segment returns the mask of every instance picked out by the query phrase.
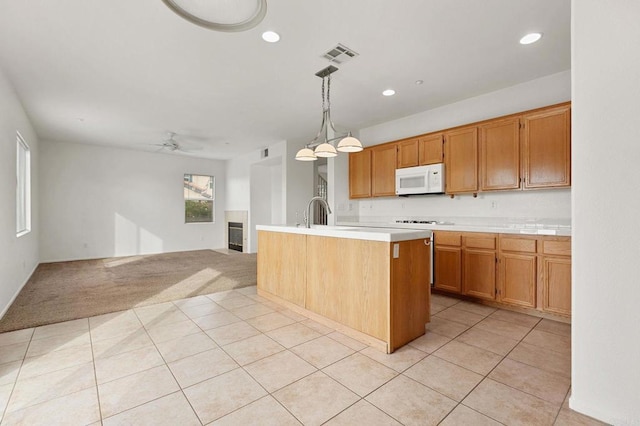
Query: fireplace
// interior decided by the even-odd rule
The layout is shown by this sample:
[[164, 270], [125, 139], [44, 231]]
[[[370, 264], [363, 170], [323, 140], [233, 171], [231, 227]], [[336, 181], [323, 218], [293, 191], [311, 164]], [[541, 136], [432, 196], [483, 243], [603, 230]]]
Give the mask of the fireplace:
[[228, 222], [228, 249], [239, 251], [239, 252], [243, 252], [243, 222]]

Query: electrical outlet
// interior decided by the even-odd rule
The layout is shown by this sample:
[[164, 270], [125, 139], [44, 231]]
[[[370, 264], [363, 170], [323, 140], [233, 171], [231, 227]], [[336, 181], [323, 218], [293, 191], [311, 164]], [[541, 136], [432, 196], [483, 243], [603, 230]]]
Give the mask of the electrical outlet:
[[497, 201], [492, 201], [491, 204], [491, 209], [497, 209]]

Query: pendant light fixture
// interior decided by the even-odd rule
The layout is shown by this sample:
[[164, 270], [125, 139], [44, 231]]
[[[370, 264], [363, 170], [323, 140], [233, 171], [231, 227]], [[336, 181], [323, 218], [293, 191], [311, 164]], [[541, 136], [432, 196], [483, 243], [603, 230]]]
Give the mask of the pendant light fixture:
[[[358, 152], [363, 150], [362, 143], [349, 132], [345, 134], [338, 135], [334, 125], [331, 119], [330, 108], [330, 94], [331, 74], [339, 69], [334, 66], [330, 66], [314, 74], [322, 79], [322, 99], [323, 113], [321, 126], [319, 131], [315, 138], [296, 154], [296, 160], [303, 161], [314, 161], [321, 157], [329, 158], [337, 156], [338, 152]], [[336, 147], [334, 143], [340, 140]], [[326, 84], [326, 95], [325, 92], [325, 82]]]

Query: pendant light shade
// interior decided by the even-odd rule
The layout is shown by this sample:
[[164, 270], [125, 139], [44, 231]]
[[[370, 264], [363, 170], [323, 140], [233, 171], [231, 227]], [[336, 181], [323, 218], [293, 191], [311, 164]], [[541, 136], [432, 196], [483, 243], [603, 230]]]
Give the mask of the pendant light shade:
[[337, 152], [335, 147], [329, 143], [326, 142], [321, 144], [316, 147], [314, 152], [317, 157], [321, 157], [326, 158], [335, 157], [337, 156]]
[[344, 138], [339, 142], [337, 147], [337, 151], [344, 152], [359, 152], [363, 150], [361, 142], [357, 139], [349, 134], [350, 135]]
[[317, 157], [312, 149], [308, 148], [304, 148], [299, 150], [296, 155], [295, 159], [299, 161], [316, 161], [318, 157]]
[[[334, 66], [330, 66], [316, 73], [317, 76], [322, 78], [322, 104], [323, 110], [321, 126], [319, 131], [315, 138], [296, 154], [296, 160], [303, 161], [315, 161], [318, 157], [325, 158], [337, 157], [338, 152], [358, 152], [363, 150], [361, 142], [349, 133], [344, 133], [338, 134], [331, 119], [330, 100], [331, 74], [339, 69]], [[340, 140], [336, 149], [336, 142]], [[325, 90], [325, 81], [326, 83], [326, 93]]]

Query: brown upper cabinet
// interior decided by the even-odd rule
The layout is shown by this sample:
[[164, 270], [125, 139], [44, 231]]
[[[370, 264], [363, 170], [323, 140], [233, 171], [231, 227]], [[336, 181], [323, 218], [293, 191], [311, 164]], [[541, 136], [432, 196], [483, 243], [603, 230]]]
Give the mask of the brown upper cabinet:
[[397, 142], [398, 150], [398, 161], [397, 168], [402, 168], [426, 165], [431, 164], [442, 163], [444, 159], [443, 144], [443, 137], [442, 133], [438, 133], [405, 140]]
[[372, 183], [371, 188], [373, 197], [384, 196], [395, 196], [395, 173], [397, 161], [397, 144], [385, 144], [371, 147], [371, 179]]
[[423, 135], [365, 149], [371, 157], [354, 158], [362, 153], [350, 154], [350, 198], [360, 198], [395, 195], [395, 169], [445, 162], [446, 193], [451, 195], [486, 191], [570, 187], [571, 164], [570, 103], [565, 103], [476, 123], [442, 132]]
[[419, 145], [418, 154], [419, 158], [418, 165], [424, 165], [441, 163], [444, 161], [443, 140], [443, 135], [440, 133], [428, 135], [418, 138]]
[[449, 194], [478, 192], [478, 131], [477, 127], [468, 127], [445, 133], [445, 179], [446, 191]]
[[571, 139], [570, 130], [570, 104], [522, 115], [523, 134], [524, 189], [559, 187], [570, 187], [570, 143]]
[[397, 157], [397, 168], [403, 168], [417, 166], [419, 165], [419, 138], [404, 140], [397, 143], [398, 150]]
[[516, 189], [520, 188], [520, 121], [518, 116], [509, 119], [492, 121], [483, 125], [479, 126], [480, 136], [480, 191], [486, 191]]
[[371, 190], [372, 187], [371, 182], [371, 149], [365, 149], [362, 151], [349, 154], [349, 190], [350, 198], [370, 198], [372, 193]]

